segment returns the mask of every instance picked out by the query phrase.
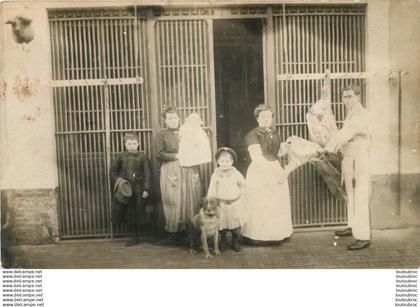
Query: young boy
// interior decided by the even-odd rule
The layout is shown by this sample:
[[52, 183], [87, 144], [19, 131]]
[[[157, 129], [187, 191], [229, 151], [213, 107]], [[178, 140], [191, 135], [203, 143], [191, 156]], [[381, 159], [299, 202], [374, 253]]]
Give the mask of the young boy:
[[124, 138], [125, 147], [126, 151], [117, 155], [111, 166], [110, 173], [113, 195], [112, 224], [126, 223], [131, 236], [129, 240], [126, 242], [126, 246], [132, 246], [140, 243], [139, 238], [141, 229], [148, 221], [146, 209], [151, 187], [151, 170], [149, 158], [144, 154], [138, 151], [139, 142], [137, 135], [130, 133], [126, 133]]

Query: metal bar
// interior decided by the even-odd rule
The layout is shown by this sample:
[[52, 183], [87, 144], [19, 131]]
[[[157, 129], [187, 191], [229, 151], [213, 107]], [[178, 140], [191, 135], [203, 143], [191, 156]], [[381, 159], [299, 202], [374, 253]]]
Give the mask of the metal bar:
[[[292, 52], [291, 41], [291, 29], [290, 18], [286, 18], [284, 14], [282, 18], [283, 18], [285, 25], [287, 24], [287, 30], [286, 34], [287, 42], [287, 50], [285, 54], [286, 61], [287, 65], [287, 69], [286, 70], [288, 74], [294, 73], [291, 70], [290, 64], [290, 60]], [[291, 97], [292, 93], [291, 92], [291, 82], [285, 82], [287, 86], [286, 89], [286, 100], [281, 102], [283, 105], [283, 109], [286, 115], [285, 119], [287, 123], [291, 122], [291, 116], [289, 110], [291, 108], [285, 108], [284, 104], [289, 102], [292, 100]], [[283, 13], [285, 13], [285, 7], [283, 4]], [[289, 130], [286, 130], [288, 135], [289, 134]]]
[[[132, 86], [128, 86], [131, 88], [133, 94], [132, 109], [132, 123], [133, 127], [138, 128], [144, 127], [148, 124], [145, 123], [146, 119], [147, 111], [145, 106], [146, 100], [144, 96], [144, 91], [147, 87], [142, 88], [133, 84]], [[130, 44], [134, 44], [134, 50], [132, 50], [132, 54], [131, 61], [135, 64], [136, 68], [133, 75], [135, 76], [139, 74], [144, 75], [143, 70], [142, 72], [143, 65], [142, 61], [143, 57], [143, 49], [138, 45], [143, 36], [141, 33], [142, 26], [141, 25], [141, 20], [139, 23], [136, 18], [136, 20], [134, 23], [132, 32], [134, 36], [130, 39]], [[142, 40], [141, 46], [145, 46], [144, 45]], [[137, 36], [137, 44], [135, 41]]]
[[[205, 64], [205, 70], [203, 70], [202, 75], [203, 73], [202, 84], [202, 88], [203, 104], [205, 107], [203, 115], [204, 121], [204, 125], [209, 125], [211, 121], [210, 118], [210, 110], [209, 112], [210, 104], [210, 99], [208, 88], [208, 84], [209, 69], [208, 56], [209, 52], [208, 43], [208, 28], [207, 30], [208, 24], [204, 21], [201, 22], [202, 27], [203, 39], [203, 61]], [[206, 180], [210, 179], [207, 176], [210, 174], [206, 173]], [[206, 186], [207, 185], [207, 181], [206, 182]]]
[[364, 47], [364, 34], [365, 30], [364, 23], [364, 19], [363, 17], [359, 17], [360, 19], [360, 27], [361, 31], [359, 31], [360, 43], [360, 70], [364, 71], [365, 67], [364, 62], [365, 62], [364, 53], [365, 48]]
[[[283, 73], [283, 68], [284, 62], [283, 57], [284, 39], [282, 34], [283, 30], [283, 27], [281, 27], [281, 18], [274, 18], [272, 15], [271, 17], [274, 23], [274, 29], [275, 33], [274, 38], [274, 48], [275, 52], [276, 66], [275, 75]], [[280, 106], [277, 102], [279, 101], [283, 101], [284, 93], [284, 82], [276, 80], [275, 84], [276, 94], [275, 101], [277, 109], [277, 122], [284, 122], [284, 113]], [[280, 131], [282, 139], [283, 141], [284, 139], [283, 131]]]
[[171, 82], [172, 79], [173, 81], [172, 72], [169, 67], [170, 59], [171, 59], [170, 54], [169, 31], [168, 22], [163, 22], [158, 24], [160, 24], [162, 29], [161, 30], [163, 34], [162, 39], [162, 53], [161, 57], [162, 59], [162, 63], [169, 66], [164, 68], [165, 76], [164, 80], [165, 84], [164, 91], [160, 94], [162, 94], [162, 108], [165, 104], [167, 106], [172, 105], [172, 99]]
[[[364, 13], [343, 13], [339, 12], [335, 13], [321, 12], [323, 13], [310, 13], [311, 16], [336, 16], [343, 15], [343, 14], [347, 16], [363, 16], [366, 14]], [[301, 16], [306, 17], [310, 14], [306, 13], [288, 13], [285, 15], [289, 17]], [[281, 14], [277, 13], [278, 14], [273, 14], [273, 16], [281, 16]]]
[[[148, 35], [151, 42], [155, 42], [156, 46], [149, 46], [149, 57], [150, 61], [155, 58], [157, 68], [154, 80], [151, 76], [150, 92], [152, 95], [154, 90], [156, 90], [156, 94], [158, 98], [158, 105], [157, 112], [160, 116], [161, 109], [163, 104], [163, 92], [165, 92], [166, 76], [166, 72], [162, 68], [162, 56], [163, 54], [161, 46], [161, 40], [163, 39], [162, 30], [161, 24], [153, 20], [154, 21], [148, 21], [146, 26], [149, 34], [151, 30], [151, 26], [153, 26], [153, 31], [152, 35]], [[154, 118], [159, 121], [155, 123], [155, 125], [160, 122], [159, 117]], [[152, 68], [148, 68], [152, 76]], [[151, 97], [152, 101], [154, 99]], [[153, 107], [153, 102], [151, 104]], [[159, 128], [156, 126], [157, 130]]]
[[193, 22], [192, 20], [192, 28], [193, 30], [192, 35], [194, 38], [193, 49], [194, 51], [192, 59], [193, 60], [192, 62], [195, 67], [193, 66], [194, 70], [193, 89], [192, 88], [193, 93], [192, 98], [193, 98], [192, 102], [192, 106], [194, 107], [198, 107], [199, 103], [199, 101], [197, 89], [197, 84], [199, 79], [198, 76], [198, 68], [200, 63], [198, 61], [198, 55], [199, 51], [198, 46], [199, 46], [198, 41], [198, 28], [197, 26], [199, 21], [194, 20]]
[[[56, 131], [55, 135], [67, 135], [84, 134], [88, 134], [101, 133], [105, 132], [105, 130], [99, 129], [98, 130], [94, 130], [78, 131], [57, 132]], [[136, 131], [143, 132], [151, 132], [152, 130], [151, 128], [137, 129], [139, 128], [129, 129], [123, 129], [115, 128], [117, 129], [112, 129], [109, 131], [116, 132], [120, 131], [125, 132], [132, 132]]]
[[[275, 19], [278, 21], [277, 30], [278, 28], [278, 42], [279, 42], [276, 46], [276, 50], [280, 48], [278, 52], [280, 56], [279, 65], [279, 71], [277, 71], [277, 74], [281, 74], [285, 72], [285, 65], [284, 63], [286, 62], [285, 57], [283, 57], [286, 45], [285, 40], [285, 21], [283, 17], [279, 17]], [[281, 90], [280, 91], [280, 98], [279, 102], [281, 101], [285, 101], [286, 94], [285, 91], [286, 89], [285, 82], [281, 81], [279, 85]], [[280, 105], [278, 102], [280, 111], [281, 123], [285, 122], [285, 113], [281, 104]], [[285, 139], [286, 135], [283, 135], [284, 140]], [[283, 132], [284, 134], [284, 130], [282, 130]]]
[[129, 20], [125, 19], [123, 19], [122, 22], [123, 22], [124, 30], [123, 34], [124, 38], [124, 47], [122, 48], [124, 51], [125, 66], [124, 64], [123, 67], [125, 67], [125, 71], [124, 72], [123, 77], [128, 77], [132, 74], [129, 74], [129, 67], [130, 69], [129, 60], [129, 55], [131, 52], [132, 45], [129, 45], [128, 42], [128, 36], [132, 31], [131, 26], [130, 28], [131, 23], [129, 24], [128, 25]]
[[315, 18], [314, 16], [310, 16], [309, 15], [308, 20], [307, 30], [308, 28], [309, 38], [308, 43], [309, 47], [308, 62], [310, 62], [308, 73], [314, 73], [316, 70], [316, 57], [314, 56], [315, 42], [316, 25]]
[[[105, 160], [105, 170], [108, 170], [110, 166], [110, 146], [109, 142], [110, 138], [110, 131], [109, 133], [110, 125], [109, 102], [109, 89], [106, 85], [100, 88], [101, 98], [104, 98], [99, 100], [99, 103], [102, 103], [101, 108], [103, 115], [103, 122], [105, 130]], [[106, 45], [102, 43], [101, 47], [101, 56], [104, 60], [105, 65], [104, 78], [108, 78], [111, 72], [106, 70], [110, 63], [110, 53], [105, 49]], [[108, 198], [107, 205], [109, 214], [111, 211], [111, 203], [112, 199], [110, 187], [110, 179], [107, 171], [105, 178], [106, 178], [106, 189]], [[108, 37], [108, 21], [106, 20], [100, 23], [101, 27], [100, 32], [101, 37], [101, 41], [105, 42], [105, 37], [109, 38]], [[108, 221], [109, 229], [109, 233], [113, 239], [113, 228], [110, 219]], [[103, 144], [103, 140], [101, 143]]]
[[[79, 60], [80, 61], [78, 67], [79, 65], [80, 74], [78, 78], [77, 79], [83, 78], [87, 78], [87, 74], [89, 69], [88, 64], [88, 60], [92, 57], [88, 56], [88, 52], [86, 48], [87, 47], [86, 36], [86, 32], [87, 30], [85, 24], [85, 19], [82, 24], [82, 26], [79, 22], [79, 38], [80, 44], [84, 45], [83, 46], [83, 49], [79, 54], [80, 57]], [[83, 40], [82, 42], [80, 36], [83, 36]], [[90, 52], [90, 47], [89, 50]]]
[[65, 25], [62, 23], [60, 23], [60, 31], [59, 29], [60, 35], [60, 51], [59, 55], [62, 59], [60, 64], [59, 74], [58, 78], [61, 79], [65, 79], [65, 72], [66, 62], [68, 58], [66, 55], [67, 37], [66, 35], [67, 31]]
[[[268, 24], [268, 19], [271, 19], [272, 29], [271, 36], [272, 34], [272, 47], [274, 70], [274, 77], [279, 73], [279, 67], [280, 63], [279, 58], [279, 52], [280, 46], [279, 48], [278, 36], [277, 21], [270, 13], [270, 17], [268, 17], [266, 23], [264, 30], [264, 35], [267, 36], [269, 31], [267, 30]], [[279, 122], [281, 117], [280, 106], [277, 105], [277, 101], [279, 101], [279, 91], [280, 93], [279, 82], [276, 80], [273, 81], [274, 94], [274, 98], [272, 102], [275, 106], [275, 122]], [[266, 59], [264, 65], [268, 65]]]
[[[92, 183], [92, 179], [90, 170], [92, 169], [90, 162], [89, 156], [88, 155], [84, 162], [83, 172], [85, 173], [84, 178], [86, 179], [86, 183], [85, 187], [86, 187], [85, 197], [86, 201], [85, 206], [86, 211], [85, 214], [85, 219], [87, 219], [87, 232], [95, 232], [95, 229], [92, 224], [92, 219], [95, 214], [91, 214], [92, 210], [90, 209], [94, 206], [95, 200], [91, 197], [93, 189]], [[83, 139], [82, 153], [84, 152], [88, 154], [90, 150], [91, 144], [87, 142], [88, 135], [83, 134], [79, 136]], [[86, 95], [87, 88], [84, 88], [83, 99], [82, 101], [85, 106], [87, 105], [90, 107], [91, 102], [90, 99], [84, 99]], [[87, 121], [84, 122], [87, 123]], [[86, 129], [86, 127], [83, 128]]]
[[335, 15], [330, 17], [331, 37], [331, 58], [332, 66], [330, 71], [333, 72], [337, 72], [337, 62], [339, 61], [336, 56], [337, 56], [336, 52], [337, 46], [337, 33], [336, 29], [337, 25], [336, 19], [337, 15], [336, 17]]
[[328, 61], [327, 56], [327, 44], [328, 46], [327, 39], [328, 39], [327, 32], [327, 17], [325, 16], [321, 16], [322, 22], [322, 32], [321, 30], [322, 38], [322, 50], [321, 67], [321, 72], [325, 72], [327, 68], [325, 63]]
[[191, 20], [196, 21], [202, 21], [207, 19], [209, 17], [207, 16], [193, 16], [183, 15], [182, 17], [178, 16], [154, 16], [154, 19], [158, 21], [170, 22], [174, 22], [182, 20], [191, 21]]
[[[357, 70], [360, 71], [361, 71], [361, 37], [358, 31], [355, 34], [357, 38], [356, 51], [357, 49]], [[357, 24], [360, 29], [361, 23], [361, 19], [359, 16], [357, 19]]]
[[[340, 73], [330, 73], [330, 78], [333, 79], [365, 79], [379, 76], [383, 75], [384, 76], [388, 76], [389, 74], [370, 73], [366, 72], [344, 72]], [[324, 78], [325, 77], [325, 73], [308, 74], [300, 73], [302, 74], [296, 73], [292, 73], [294, 74], [281, 74], [277, 75], [277, 80], [312, 80], [316, 79], [320, 80]]]
[[132, 16], [133, 17], [127, 16], [109, 16], [111, 17], [105, 16], [98, 16], [90, 17], [85, 15], [82, 17], [76, 17], [62, 18], [54, 17], [53, 21], [60, 21], [64, 22], [75, 21], [79, 21], [90, 20], [99, 21], [118, 20], [122, 20], [133, 19], [136, 17]]
[[179, 32], [179, 21], [173, 21], [170, 23], [172, 23], [171, 27], [173, 28], [173, 43], [174, 41], [173, 49], [173, 53], [174, 65], [172, 68], [174, 71], [175, 78], [174, 87], [175, 92], [176, 96], [176, 102], [180, 109], [184, 110], [183, 106], [185, 102], [183, 101], [182, 100], [182, 93], [183, 85], [181, 80], [180, 69], [181, 65], [182, 65], [180, 61]]
[[[80, 227], [80, 219], [79, 214], [80, 206], [80, 191], [77, 186], [76, 178], [80, 178], [78, 172], [78, 162], [75, 158], [76, 161], [72, 160], [72, 169], [73, 177], [72, 179], [73, 187], [72, 191], [75, 195], [75, 201], [71, 204], [74, 209], [74, 216], [76, 228], [75, 231], [79, 233]], [[69, 101], [70, 107], [69, 111], [70, 119], [70, 130], [77, 130], [77, 117], [71, 115], [75, 108], [74, 100], [75, 94], [74, 89], [70, 89], [70, 94]], [[69, 50], [69, 67], [74, 66], [74, 59], [73, 55], [74, 45], [74, 38], [73, 23], [68, 23], [69, 31], [69, 40], [70, 42], [68, 46]], [[70, 147], [74, 157], [77, 153], [77, 140], [75, 136], [69, 139], [71, 140]], [[70, 78], [74, 78], [75, 73], [72, 69], [70, 72]]]
[[[71, 204], [73, 195], [72, 196], [71, 191], [72, 187], [70, 178], [70, 171], [67, 171], [66, 168], [70, 168], [69, 167], [64, 159], [64, 156], [70, 152], [69, 141], [68, 137], [62, 139], [64, 144], [63, 151], [63, 167], [65, 170], [66, 177], [66, 182], [65, 189], [68, 196], [66, 200], [67, 200], [66, 212], [67, 214], [67, 230], [69, 234], [73, 228], [74, 220], [70, 217], [72, 217], [72, 208]], [[67, 95], [67, 90], [65, 89], [61, 91], [61, 95], [60, 104], [62, 104], [62, 109], [64, 120], [63, 119], [64, 124], [63, 125], [66, 130], [70, 129], [69, 128], [68, 120]], [[67, 58], [64, 60], [67, 61]]]
[[142, 77], [136, 77], [134, 78], [121, 78], [99, 79], [79, 79], [57, 80], [52, 80], [48, 81], [48, 85], [52, 87], [67, 87], [88, 86], [109, 85], [116, 85], [139, 84], [145, 83]]
[[[66, 141], [64, 137], [57, 137], [62, 149], [59, 158], [61, 171], [63, 180], [60, 189], [64, 199], [61, 199], [62, 206], [61, 207], [64, 212], [63, 217], [65, 222], [60, 224], [66, 226], [65, 231], [63, 228], [61, 234], [68, 233], [70, 228], [70, 217], [67, 194], [69, 190], [69, 173], [65, 170], [66, 166], [65, 159], [65, 153], [67, 153], [67, 146]], [[60, 92], [59, 93], [58, 98], [55, 104], [60, 106], [60, 118], [62, 119], [60, 121], [63, 127], [67, 123], [66, 116], [66, 109], [65, 111], [66, 106], [64, 102], [64, 95], [63, 90], [56, 90]]]
[[[110, 87], [106, 86], [102, 89], [104, 90], [105, 118], [105, 139], [106, 165], [106, 169], [109, 170], [110, 169], [111, 161], [111, 152], [110, 135], [111, 137], [110, 128], [110, 106], [109, 101], [110, 103], [109, 92], [109, 88]], [[108, 188], [108, 193], [109, 199], [108, 203], [109, 207], [109, 212], [111, 212], [111, 198], [112, 200], [110, 188]], [[113, 237], [113, 231], [111, 221], [109, 221], [111, 236], [112, 239]], [[107, 177], [107, 187], [111, 187], [110, 186], [110, 182], [109, 176], [105, 176]]]
[[185, 41], [187, 39], [186, 35], [185, 26], [185, 20], [180, 20], [179, 23], [178, 29], [179, 33], [179, 60], [181, 67], [177, 69], [180, 70], [180, 80], [182, 85], [181, 89], [182, 91], [182, 95], [181, 95], [184, 106], [186, 106], [190, 103], [187, 98], [187, 92], [186, 90], [188, 85], [187, 84], [185, 77], [185, 70], [187, 69], [185, 66], [186, 62], [185, 57], [186, 48]]
[[[133, 52], [134, 45], [132, 41], [132, 35], [134, 31], [134, 23], [126, 20], [125, 31], [125, 42], [127, 50], [126, 57], [126, 64], [125, 71], [126, 77], [133, 76], [132, 65], [134, 65]], [[136, 106], [136, 102], [139, 103], [139, 99], [136, 96], [136, 88], [132, 85], [128, 85], [124, 87], [126, 87], [128, 102], [129, 109], [128, 116], [128, 128], [136, 128], [135, 119], [135, 112]], [[125, 126], [127, 127], [127, 122]], [[140, 123], [140, 117], [139, 120]], [[141, 101], [140, 104], [141, 106]]]
[[[148, 45], [146, 29], [145, 27], [146, 25], [144, 19], [139, 23], [140, 29], [137, 31], [139, 36], [141, 32], [141, 45], [142, 47], [138, 50], [142, 52], [139, 56], [141, 62], [139, 69], [141, 74], [145, 76], [149, 76], [149, 74], [146, 63], [148, 59], [147, 58], [147, 45]], [[141, 95], [142, 103], [142, 113], [138, 112], [138, 116], [142, 119], [142, 123], [138, 128], [151, 127], [149, 104], [148, 91], [148, 86], [142, 87], [136, 86], [137, 91], [137, 95]], [[149, 82], [151, 81], [149, 78]]]
[[[213, 157], [217, 149], [217, 141], [216, 136], [217, 138], [216, 115], [216, 106], [215, 83], [215, 76], [214, 53], [214, 37], [213, 28], [214, 30], [213, 20], [209, 19], [207, 22], [207, 33], [208, 47], [209, 69], [209, 86], [210, 102], [209, 100], [210, 106], [210, 116], [211, 120], [209, 122], [211, 134], [212, 154], [213, 152]], [[215, 167], [214, 163], [212, 167]]]
[[[168, 58], [166, 55], [168, 51], [167, 48], [163, 48], [169, 44], [164, 45], [167, 41], [166, 28], [166, 24], [162, 22], [156, 22], [156, 26], [158, 26], [161, 34], [158, 39], [157, 42], [159, 46], [158, 47], [159, 54], [158, 59], [160, 63], [160, 67], [162, 67], [162, 65], [167, 64]], [[161, 104], [159, 105], [161, 108], [166, 104], [168, 103], [169, 85], [169, 72], [167, 68], [162, 69], [164, 70], [159, 70], [164, 72], [163, 79], [163, 88], [160, 88], [160, 90]], [[160, 84], [158, 81], [158, 85]], [[160, 120], [163, 121], [163, 119]]]
[[[117, 59], [118, 67], [117, 73], [118, 77], [124, 77], [124, 58], [125, 54], [124, 41], [123, 35], [124, 37], [123, 26], [124, 20], [115, 21], [115, 27], [116, 35], [118, 38], [114, 46], [115, 50], [115, 55]], [[118, 90], [117, 89], [118, 95], [118, 104], [119, 108], [117, 113], [119, 116], [120, 121], [119, 122], [119, 128], [122, 128], [127, 121], [127, 112], [123, 111], [125, 107], [126, 102], [126, 98], [124, 94], [124, 86], [119, 85], [115, 86]], [[112, 104], [111, 102], [111, 106], [116, 104], [114, 99]]]
[[[168, 64], [173, 66], [175, 64], [174, 43], [173, 24], [168, 21], [165, 23], [167, 27], [166, 29], [167, 43], [166, 47], [167, 53], [166, 55], [168, 60]], [[168, 73], [170, 74], [170, 78], [168, 81], [169, 86], [168, 91], [169, 89], [170, 101], [171, 105], [178, 107], [179, 107], [177, 103], [175, 94], [174, 89], [176, 82], [176, 78], [175, 71], [172, 67], [168, 67]]]
[[58, 36], [56, 22], [49, 21], [51, 35], [50, 36], [51, 53], [52, 67], [52, 79], [57, 79], [57, 75], [58, 61], [57, 55], [58, 55], [56, 43], [57, 43], [57, 34]]
[[93, 67], [95, 60], [94, 56], [93, 55], [94, 46], [92, 46], [96, 44], [92, 43], [93, 41], [92, 36], [93, 22], [85, 22], [85, 30], [87, 33], [86, 38], [87, 36], [87, 48], [88, 52], [87, 57], [87, 64], [88, 62], [87, 69], [88, 73], [84, 76], [89, 79], [94, 79], [94, 71]]
[[[98, 230], [99, 228], [97, 219], [99, 215], [99, 208], [96, 206], [104, 201], [101, 199], [98, 187], [99, 183], [99, 167], [97, 167], [97, 158], [96, 156], [98, 151], [96, 141], [96, 134], [91, 134], [87, 136], [90, 144], [91, 144], [90, 148], [92, 155], [90, 167], [91, 167], [91, 172], [90, 174], [93, 182], [92, 187], [93, 185], [93, 193], [98, 199], [94, 200], [92, 204], [93, 214], [92, 219], [93, 217], [93, 229]], [[94, 93], [96, 88], [91, 87], [89, 90], [89, 101], [91, 101], [92, 110], [96, 110], [92, 115], [92, 122], [97, 123], [98, 121], [94, 118], [98, 116], [97, 108], [98, 110], [98, 97]]]
[[[302, 18], [303, 30], [303, 36], [304, 67], [303, 71], [309, 73], [311, 70], [311, 65], [310, 50], [312, 49], [312, 45], [310, 45], [311, 40], [310, 25], [310, 17], [306, 15], [306, 18]], [[311, 214], [311, 200], [309, 196], [311, 183], [310, 184], [310, 180], [311, 174], [310, 169], [307, 164], [304, 169], [303, 179], [304, 183], [304, 194], [305, 218], [308, 222], [313, 223], [313, 218]], [[309, 80], [303, 80], [303, 93], [304, 99], [302, 100], [301, 113], [301, 119], [305, 123], [302, 127], [302, 134], [305, 139], [308, 139], [306, 124], [306, 106], [310, 100], [309, 95]]]
[[[80, 201], [81, 208], [79, 209], [79, 213], [81, 219], [82, 225], [81, 231], [87, 230], [88, 224], [86, 213], [86, 209], [87, 203], [86, 194], [88, 190], [86, 190], [86, 183], [85, 172], [86, 168], [84, 159], [81, 158], [81, 154], [83, 151], [83, 136], [78, 134], [76, 142], [77, 150], [80, 156], [77, 158], [78, 164], [78, 169], [81, 171], [78, 177], [79, 183], [80, 197]], [[73, 67], [75, 68], [76, 75], [76, 79], [83, 78], [82, 72], [84, 71], [80, 68], [84, 67], [84, 58], [86, 58], [86, 53], [83, 53], [83, 49], [85, 46], [83, 43], [84, 32], [82, 29], [82, 21], [77, 21], [77, 28], [75, 23], [75, 28], [78, 31], [75, 34], [75, 51], [74, 49], [75, 58]], [[85, 131], [85, 114], [84, 109], [83, 88], [76, 88], [77, 106], [79, 120], [77, 130]]]
[[[93, 199], [92, 208], [93, 212], [92, 214], [93, 230], [98, 231], [99, 227], [98, 223], [99, 209], [99, 204], [103, 203], [98, 187], [99, 183], [99, 169], [97, 166], [97, 162], [96, 153], [98, 152], [96, 142], [96, 135], [91, 134], [84, 137], [88, 138], [89, 149], [91, 154], [90, 165], [91, 172], [90, 175], [92, 182], [93, 192], [92, 190]], [[92, 110], [91, 112], [91, 124], [89, 128], [97, 126], [98, 121], [97, 120], [98, 110], [97, 104], [98, 98], [95, 92], [95, 87], [89, 87], [88, 89], [90, 105]]]
[[183, 63], [184, 67], [184, 74], [186, 78], [186, 94], [185, 101], [188, 101], [188, 105], [194, 104], [193, 103], [191, 95], [191, 94], [193, 87], [191, 75], [192, 65], [192, 55], [191, 53], [189, 57], [189, 53], [187, 52], [192, 50], [192, 44], [191, 25], [191, 21], [184, 21], [184, 56], [185, 58]]
[[[203, 23], [202, 21], [198, 21], [198, 35], [199, 41], [198, 39], [199, 44], [198, 63], [203, 64], [204, 64], [204, 57], [203, 52], [206, 52], [202, 49], [204, 49], [203, 42]], [[199, 106], [205, 106], [204, 87], [203, 82], [204, 84], [204, 72], [202, 67], [200, 70], [199, 68], [199, 87], [198, 91], [199, 95], [198, 94], [199, 100]]]
[[[147, 85], [142, 87], [138, 86], [133, 86], [135, 90], [136, 97], [134, 102], [135, 108], [140, 107], [134, 114], [134, 121], [137, 121], [137, 118], [140, 118], [139, 123], [133, 125], [138, 128], [150, 127], [148, 100], [147, 96], [148, 90], [148, 85], [144, 84]], [[144, 21], [140, 21], [137, 25], [135, 29], [135, 35], [139, 43], [141, 40], [141, 45], [136, 48], [135, 52], [138, 56], [136, 67], [137, 65], [136, 74], [140, 74], [145, 76], [149, 76], [146, 65], [147, 46], [146, 35], [144, 29]], [[140, 99], [140, 103], [137, 106], [136, 101]], [[149, 83], [152, 80], [148, 79]]]
[[338, 71], [349, 71], [346, 66], [347, 64], [345, 61], [344, 57], [345, 53], [344, 52], [346, 36], [344, 31], [344, 20], [342, 19], [346, 18], [342, 15], [339, 16], [340, 29], [339, 44], [338, 43], [339, 51], [339, 62]]
[[[163, 38], [161, 34], [161, 27], [159, 22], [157, 22], [151, 18], [151, 11], [148, 12], [148, 18], [145, 25], [148, 44], [144, 45], [148, 52], [148, 61], [143, 63], [148, 65], [149, 78], [148, 87], [148, 91], [150, 95], [150, 109], [149, 109], [151, 118], [150, 123], [152, 139], [160, 129], [160, 121], [161, 121], [159, 112], [162, 105], [162, 91], [161, 87], [162, 79], [164, 83], [166, 75], [162, 75], [161, 62], [162, 58], [161, 45], [161, 41]], [[152, 155], [152, 162], [154, 166], [154, 169], [157, 169], [157, 161], [155, 155]], [[155, 180], [156, 184], [160, 184], [158, 180]]]
[[[132, 76], [137, 77], [139, 74], [140, 64], [142, 57], [140, 54], [139, 38], [140, 32], [139, 28], [141, 27], [141, 21], [139, 21], [139, 19], [137, 15], [138, 7], [136, 6], [134, 7], [135, 11], [135, 15], [133, 29], [133, 36], [132, 40], [134, 41], [134, 72], [133, 70]], [[140, 71], [140, 75], [144, 75], [141, 73]]]
[[[274, 110], [279, 109], [275, 103], [275, 93], [276, 95], [275, 86], [275, 71], [276, 67], [272, 63], [276, 63], [276, 59], [274, 55], [274, 28], [272, 14], [272, 7], [267, 8], [267, 13], [266, 26], [263, 32], [263, 42], [265, 42], [264, 50], [264, 71], [265, 69], [264, 77], [265, 93], [266, 97], [265, 99], [266, 103], [270, 105]], [[277, 121], [279, 118], [277, 115]]]

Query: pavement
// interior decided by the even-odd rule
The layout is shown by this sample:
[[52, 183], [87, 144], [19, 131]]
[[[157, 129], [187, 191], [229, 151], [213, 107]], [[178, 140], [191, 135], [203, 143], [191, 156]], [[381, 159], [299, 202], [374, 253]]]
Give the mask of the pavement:
[[342, 269], [381, 268], [405, 268], [416, 269], [420, 267], [420, 228], [405, 228], [407, 229], [373, 230], [370, 248], [350, 252], [346, 248], [353, 238], [334, 238], [333, 230], [295, 232], [290, 240], [274, 246], [243, 246], [241, 252], [236, 252], [229, 250], [220, 256], [215, 256], [211, 259], [205, 259], [202, 253], [195, 255], [190, 254], [187, 246], [167, 246], [149, 242], [130, 247], [124, 247], [125, 240], [121, 239], [109, 240], [71, 240], [49, 245], [25, 245], [8, 247], [5, 252], [10, 255], [11, 266], [17, 268], [31, 268], [50, 269], [127, 268], [146, 269], [150, 268], [173, 269], [199, 268], [266, 269], [282, 268], [293, 269]]

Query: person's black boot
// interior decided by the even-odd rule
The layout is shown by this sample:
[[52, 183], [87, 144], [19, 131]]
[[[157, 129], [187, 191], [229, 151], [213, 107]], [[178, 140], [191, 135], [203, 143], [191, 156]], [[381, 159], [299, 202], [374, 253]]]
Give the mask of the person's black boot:
[[232, 248], [233, 250], [238, 252], [241, 251], [240, 241], [241, 237], [241, 227], [239, 227], [232, 230]]
[[225, 252], [227, 249], [227, 229], [226, 231], [225, 229], [220, 231], [221, 237], [220, 246], [220, 250], [221, 252]]
[[131, 234], [130, 238], [125, 244], [126, 247], [130, 247], [139, 244], [140, 240], [139, 235], [139, 228], [136, 226], [131, 226]]

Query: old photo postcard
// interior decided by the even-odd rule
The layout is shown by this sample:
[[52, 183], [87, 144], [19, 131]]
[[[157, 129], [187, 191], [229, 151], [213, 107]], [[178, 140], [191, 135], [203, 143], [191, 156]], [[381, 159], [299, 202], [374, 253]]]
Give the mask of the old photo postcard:
[[[365, 269], [366, 283], [373, 275], [392, 284], [389, 304], [413, 304], [413, 301], [397, 301], [396, 285], [414, 283], [420, 263], [420, 86], [420, 2], [415, 0], [195, 0], [191, 1], [71, 0], [0, 1], [0, 145], [1, 259], [5, 280], [33, 273], [31, 283], [42, 280], [42, 270], [55, 269], [266, 269], [260, 275], [259, 271], [219, 271], [224, 276], [241, 284], [241, 276], [264, 276], [277, 280], [315, 269], [331, 269], [328, 274], [352, 278], [346, 269]], [[115, 277], [133, 274], [152, 276], [160, 271], [120, 271]], [[74, 272], [99, 276], [104, 273], [94, 270]], [[268, 269], [306, 269], [297, 271], [277, 270], [277, 279]], [[44, 278], [50, 281], [54, 273], [50, 271]], [[194, 277], [197, 271], [181, 271]], [[346, 283], [336, 289], [352, 288]]]

